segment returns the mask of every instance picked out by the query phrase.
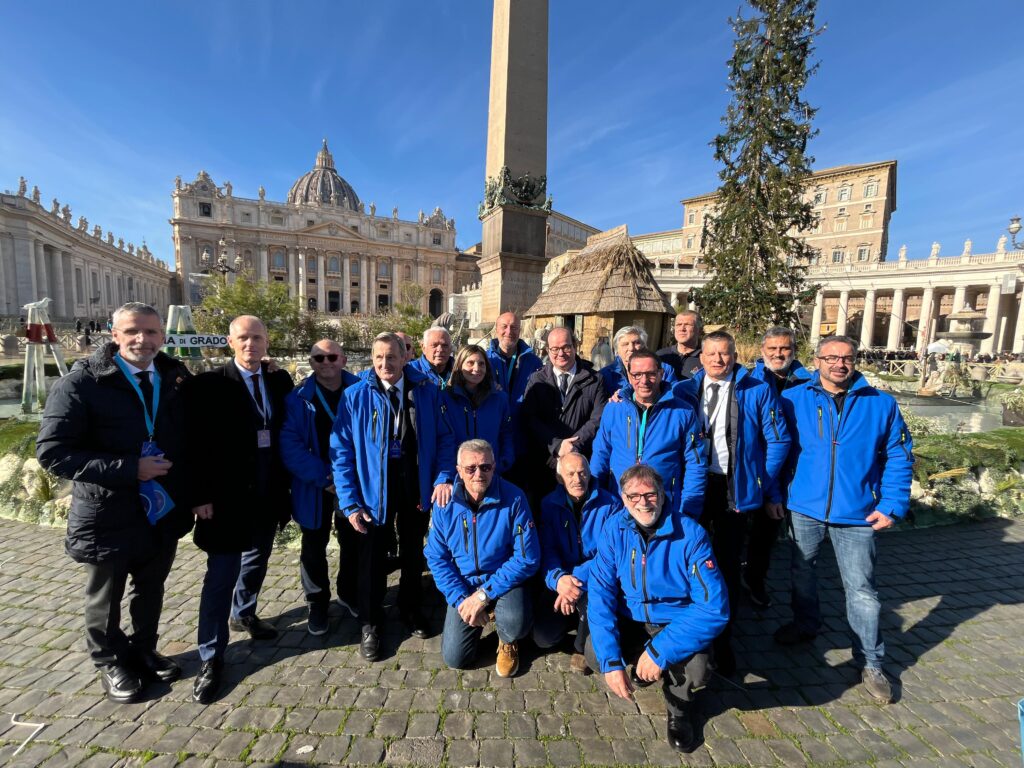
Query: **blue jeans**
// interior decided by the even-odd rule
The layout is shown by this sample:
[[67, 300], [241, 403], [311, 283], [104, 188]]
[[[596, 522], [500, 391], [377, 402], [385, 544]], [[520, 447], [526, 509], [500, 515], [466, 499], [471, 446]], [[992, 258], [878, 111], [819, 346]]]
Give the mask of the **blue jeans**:
[[881, 668], [884, 656], [884, 647], [879, 628], [880, 605], [875, 584], [874, 572], [876, 555], [875, 533], [871, 526], [833, 525], [793, 512], [791, 516], [793, 540], [792, 575], [792, 606], [795, 624], [802, 632], [815, 633], [820, 629], [821, 620], [817, 586], [816, 567], [821, 546], [826, 536], [831, 540], [842, 581], [846, 600], [846, 613], [851, 632], [853, 656], [856, 663], [869, 668]]
[[[448, 606], [442, 635], [441, 650], [444, 663], [451, 668], [466, 669], [477, 656], [478, 644], [483, 628], [469, 626], [462, 619], [455, 607]], [[503, 644], [518, 641], [529, 633], [532, 622], [532, 613], [530, 601], [525, 585], [513, 589], [496, 600], [494, 606], [495, 622], [499, 639]]]

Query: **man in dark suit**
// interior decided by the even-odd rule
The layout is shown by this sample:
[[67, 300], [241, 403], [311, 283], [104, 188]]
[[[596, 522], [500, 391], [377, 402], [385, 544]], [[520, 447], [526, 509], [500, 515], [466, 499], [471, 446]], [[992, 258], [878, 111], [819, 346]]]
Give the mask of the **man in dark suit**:
[[207, 552], [207, 564], [199, 610], [198, 640], [202, 667], [194, 682], [193, 700], [208, 704], [218, 693], [229, 629], [246, 632], [258, 640], [276, 637], [276, 628], [256, 616], [257, 600], [265, 575], [277, 525], [289, 519], [289, 477], [280, 458], [279, 437], [285, 414], [285, 398], [294, 387], [290, 375], [281, 369], [270, 372], [261, 361], [269, 348], [266, 327], [257, 316], [239, 316], [231, 322], [228, 340], [235, 357], [230, 363], [195, 377], [188, 386], [190, 479], [193, 485], [193, 511], [196, 516], [195, 545]]

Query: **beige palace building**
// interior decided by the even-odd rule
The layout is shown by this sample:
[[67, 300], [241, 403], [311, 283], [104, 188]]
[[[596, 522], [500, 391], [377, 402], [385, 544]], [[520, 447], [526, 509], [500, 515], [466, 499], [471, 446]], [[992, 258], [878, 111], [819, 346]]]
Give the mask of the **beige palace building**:
[[401, 219], [397, 208], [378, 213], [375, 203], [366, 204], [336, 169], [325, 139], [312, 169], [296, 180], [283, 202], [268, 200], [262, 185], [256, 198], [235, 197], [230, 181], [218, 186], [204, 170], [190, 183], [174, 182], [172, 227], [176, 267], [186, 302], [196, 303], [201, 293], [202, 275], [211, 273], [211, 263], [223, 255], [228, 266], [236, 265], [259, 280], [285, 283], [306, 309], [335, 314], [366, 313], [384, 310], [404, 300], [403, 286], [422, 286], [421, 310], [436, 316], [444, 312], [450, 295], [478, 279], [477, 256], [457, 251], [455, 223], [437, 207], [428, 215], [421, 210], [415, 220]]

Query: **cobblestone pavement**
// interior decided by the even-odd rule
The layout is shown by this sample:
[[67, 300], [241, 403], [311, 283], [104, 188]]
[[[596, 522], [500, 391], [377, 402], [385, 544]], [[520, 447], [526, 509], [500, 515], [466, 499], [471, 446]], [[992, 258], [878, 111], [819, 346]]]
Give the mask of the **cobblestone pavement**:
[[[657, 686], [638, 692], [636, 705], [609, 697], [600, 676], [572, 674], [564, 652], [540, 656], [526, 648], [520, 676], [506, 681], [493, 674], [493, 634], [476, 669], [460, 672], [441, 668], [439, 636], [425, 641], [409, 637], [395, 620], [386, 626], [383, 659], [370, 665], [359, 658], [356, 622], [333, 613], [331, 632], [317, 639], [306, 633], [296, 552], [275, 552], [259, 611], [282, 631], [277, 642], [256, 643], [235, 634], [229, 650], [229, 689], [220, 702], [204, 707], [190, 702], [192, 678], [198, 667], [194, 635], [204, 559], [189, 541], [183, 542], [167, 591], [161, 649], [182, 663], [186, 675], [172, 686], [151, 686], [143, 703], [119, 706], [106, 701], [85, 654], [81, 614], [84, 573], [63, 554], [62, 532], [0, 520], [0, 762], [8, 765], [111, 766], [359, 765], [494, 766], [642, 765], [1020, 766], [1016, 702], [1024, 693], [1024, 523], [995, 520], [971, 525], [883, 534], [879, 542], [879, 572], [890, 673], [901, 681], [898, 703], [882, 707], [860, 690], [843, 619], [842, 595], [830, 556], [824, 557], [823, 610], [827, 624], [813, 648], [795, 652], [774, 647], [770, 633], [786, 619], [786, 547], [781, 547], [770, 580], [777, 605], [759, 614], [744, 605], [736, 637], [743, 680], [714, 680], [701, 701], [703, 744], [690, 755], [675, 754], [664, 741], [664, 709]], [[11, 717], [46, 725], [16, 757], [11, 756], [34, 727], [11, 724]], [[441, 600], [432, 609], [439, 630]]]

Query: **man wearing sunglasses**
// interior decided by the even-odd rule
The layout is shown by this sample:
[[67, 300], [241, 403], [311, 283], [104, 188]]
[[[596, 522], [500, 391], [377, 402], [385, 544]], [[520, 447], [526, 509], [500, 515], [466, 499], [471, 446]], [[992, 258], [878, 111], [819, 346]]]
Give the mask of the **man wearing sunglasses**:
[[449, 502], [435, 504], [425, 554], [436, 585], [448, 604], [441, 645], [442, 658], [449, 667], [463, 670], [475, 659], [482, 630], [492, 610], [499, 640], [495, 671], [499, 677], [512, 677], [519, 668], [518, 641], [527, 635], [532, 623], [530, 597], [526, 582], [537, 570], [540, 558], [539, 542], [526, 497], [520, 489], [496, 475], [493, 451], [487, 441], [475, 439], [463, 442], [458, 451], [457, 479]]
[[857, 343], [846, 336], [823, 337], [815, 349], [818, 370], [807, 384], [786, 390], [782, 397], [788, 423], [793, 426], [794, 442], [790, 457], [788, 507], [791, 513], [793, 547], [791, 564], [793, 621], [775, 632], [775, 641], [788, 646], [813, 641], [822, 624], [817, 591], [816, 566], [822, 544], [827, 535], [832, 544], [846, 596], [846, 614], [851, 631], [854, 662], [862, 667], [862, 682], [870, 695], [886, 704], [892, 700], [891, 685], [882, 668], [885, 652], [879, 625], [880, 606], [875, 585], [875, 532], [889, 528], [908, 511], [913, 462], [911, 438], [894, 397], [872, 388], [855, 368]]
[[[344, 369], [347, 359], [340, 345], [332, 339], [322, 339], [312, 346], [309, 358], [312, 374], [287, 396], [285, 404], [286, 414], [281, 434], [281, 457], [291, 476], [292, 517], [301, 528], [300, 576], [308, 608], [307, 629], [311, 635], [324, 635], [328, 628], [328, 609], [331, 591], [326, 550], [336, 509], [336, 497], [329, 453], [330, 435], [343, 391], [359, 379]], [[355, 534], [346, 520], [340, 519], [336, 527], [341, 553], [337, 584], [338, 601], [352, 614], [357, 577]]]
[[[638, 463], [625, 471], [618, 482], [626, 511], [614, 514], [603, 529], [588, 575], [588, 619], [591, 633], [585, 648], [588, 666], [601, 672], [611, 693], [629, 702], [635, 687], [661, 681], [667, 710], [667, 740], [674, 749], [689, 753], [696, 744], [692, 707], [694, 692], [708, 682], [708, 647], [728, 622], [729, 610], [726, 589], [705, 531], [692, 518], [666, 510], [666, 497], [661, 477], [652, 467]], [[628, 659], [636, 659], [632, 679], [626, 673]]]

